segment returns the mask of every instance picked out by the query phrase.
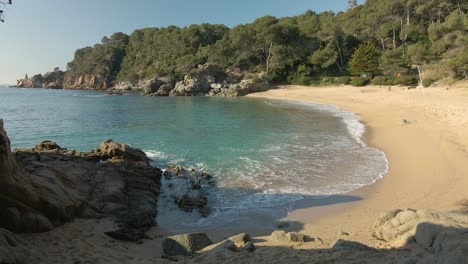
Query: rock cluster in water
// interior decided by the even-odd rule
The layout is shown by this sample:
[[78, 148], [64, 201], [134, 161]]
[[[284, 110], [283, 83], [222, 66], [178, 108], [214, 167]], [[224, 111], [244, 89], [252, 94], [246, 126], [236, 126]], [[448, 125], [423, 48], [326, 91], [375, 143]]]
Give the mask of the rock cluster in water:
[[204, 172], [200, 172], [193, 169], [189, 170], [181, 166], [172, 165], [168, 165], [162, 174], [168, 183], [167, 189], [171, 196], [174, 200], [178, 207], [186, 212], [191, 212], [196, 208], [199, 212], [201, 216], [206, 217], [209, 215], [208, 199], [207, 194], [208, 189], [215, 186], [216, 182], [210, 174]]

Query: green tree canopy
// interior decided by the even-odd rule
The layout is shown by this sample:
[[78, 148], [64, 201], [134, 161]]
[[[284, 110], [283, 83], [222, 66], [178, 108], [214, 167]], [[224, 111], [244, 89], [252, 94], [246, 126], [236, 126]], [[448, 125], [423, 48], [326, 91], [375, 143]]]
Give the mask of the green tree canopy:
[[373, 43], [367, 42], [360, 45], [356, 50], [352, 56], [350, 61], [349, 66], [350, 73], [358, 75], [365, 74], [374, 74], [378, 70], [380, 55], [376, 47]]

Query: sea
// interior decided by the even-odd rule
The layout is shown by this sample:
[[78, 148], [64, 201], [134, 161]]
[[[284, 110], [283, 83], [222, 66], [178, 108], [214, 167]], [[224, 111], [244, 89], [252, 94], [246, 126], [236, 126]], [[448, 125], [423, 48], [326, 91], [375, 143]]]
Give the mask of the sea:
[[291, 210], [306, 206], [303, 201], [310, 201], [316, 205], [330, 197], [345, 197], [341, 199], [331, 199], [337, 203], [358, 200], [344, 195], [348, 192], [381, 179], [388, 172], [388, 162], [383, 151], [367, 146], [362, 140], [366, 128], [356, 115], [329, 105], [245, 97], [233, 98], [203, 97], [146, 97], [132, 91], [120, 96], [97, 91], [71, 90], [25, 89], [0, 87], [0, 116], [4, 121], [13, 148], [29, 148], [44, 140], [53, 140], [64, 148], [85, 151], [98, 148], [99, 143], [109, 138], [142, 149], [153, 161], [153, 165], [164, 168], [171, 163], [210, 173], [216, 181], [216, 186], [207, 190], [210, 212], [208, 218], [201, 217], [196, 212], [188, 213], [178, 209], [172, 198], [166, 195], [168, 182], [163, 177], [161, 198], [159, 198], [157, 224], [170, 230], [192, 230], [206, 227], [251, 226], [267, 227], [281, 221]]

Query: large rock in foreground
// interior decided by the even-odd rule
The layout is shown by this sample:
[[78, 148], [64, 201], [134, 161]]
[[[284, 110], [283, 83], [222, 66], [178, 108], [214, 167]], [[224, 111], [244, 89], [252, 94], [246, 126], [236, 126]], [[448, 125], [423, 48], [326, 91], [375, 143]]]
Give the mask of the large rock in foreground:
[[21, 241], [16, 238], [14, 234], [4, 229], [0, 229], [0, 263], [5, 264], [23, 264], [27, 263], [26, 259], [27, 259], [28, 252], [25, 245]]
[[211, 240], [210, 240], [206, 234], [200, 233], [194, 233], [190, 234], [184, 234], [167, 237], [163, 242], [163, 250], [165, 254], [169, 256], [186, 255], [190, 255], [212, 244]]
[[3, 121], [0, 122], [0, 227], [16, 232], [40, 232], [49, 230], [76, 217], [100, 218], [109, 215], [114, 216], [120, 228], [114, 237], [132, 241], [140, 241], [146, 230], [155, 224], [157, 197], [160, 187], [161, 170], [150, 165], [149, 160], [142, 151], [111, 140], [103, 142], [100, 148], [89, 152], [80, 152], [64, 149], [54, 142], [45, 141], [30, 149], [19, 149], [12, 153], [10, 149], [10, 142], [3, 128]]
[[375, 224], [375, 229], [374, 236], [378, 238], [389, 242], [394, 241], [403, 241], [406, 243], [415, 243], [422, 247], [427, 249], [434, 254], [434, 258], [431, 263], [465, 263], [468, 258], [468, 214], [449, 212], [445, 213], [428, 210], [415, 210], [409, 209], [407, 210], [393, 210], [382, 215]]

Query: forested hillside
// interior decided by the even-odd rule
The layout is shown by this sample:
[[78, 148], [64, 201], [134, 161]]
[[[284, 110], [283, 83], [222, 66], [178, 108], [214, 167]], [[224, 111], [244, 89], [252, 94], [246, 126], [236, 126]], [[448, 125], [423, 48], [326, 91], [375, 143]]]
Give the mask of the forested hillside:
[[[265, 79], [271, 82], [307, 84], [325, 76], [344, 76], [368, 73], [390, 75], [407, 72], [412, 64], [422, 65], [426, 77], [434, 80], [446, 77], [457, 78], [467, 78], [468, 64], [468, 0], [368, 0], [363, 4], [336, 14], [332, 12], [316, 13], [312, 11], [293, 17], [278, 18], [270, 16], [261, 17], [249, 24], [239, 25], [231, 29], [223, 25], [202, 24], [181, 28], [173, 26], [162, 28], [148, 28], [134, 31], [130, 36], [120, 33], [102, 39], [102, 43], [75, 51], [74, 60], [67, 65], [66, 79], [72, 79], [85, 75], [95, 75], [113, 84], [124, 81], [132, 83], [157, 77], [170, 77], [179, 81], [192, 70], [203, 64], [216, 65], [226, 70], [235, 70], [249, 74], [252, 79]], [[349, 63], [357, 48], [364, 43], [375, 47], [375, 60], [376, 68], [368, 72], [358, 72], [349, 67]]]

